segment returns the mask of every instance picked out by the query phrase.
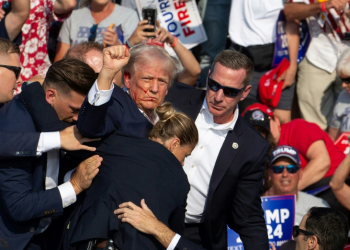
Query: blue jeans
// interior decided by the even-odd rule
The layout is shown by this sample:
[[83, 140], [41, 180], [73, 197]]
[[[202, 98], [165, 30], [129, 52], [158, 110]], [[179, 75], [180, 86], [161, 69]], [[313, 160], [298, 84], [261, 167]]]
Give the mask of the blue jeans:
[[211, 64], [218, 53], [225, 49], [226, 42], [228, 31], [228, 26], [231, 3], [231, 0], [207, 0], [207, 4], [204, 18], [203, 23], [208, 39], [207, 41], [201, 44], [201, 57], [205, 56], [207, 63], [202, 67], [201, 80], [201, 86], [205, 86], [206, 77]]

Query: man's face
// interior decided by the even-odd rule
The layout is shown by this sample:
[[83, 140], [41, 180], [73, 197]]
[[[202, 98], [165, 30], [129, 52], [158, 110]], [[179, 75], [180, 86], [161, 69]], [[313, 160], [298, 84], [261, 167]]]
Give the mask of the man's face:
[[85, 98], [85, 96], [73, 91], [72, 91], [67, 95], [58, 93], [55, 89], [49, 88], [46, 91], [46, 98], [47, 100], [52, 106], [55, 110], [59, 118], [59, 120], [64, 121], [69, 123], [73, 123], [77, 121], [80, 108]]
[[[214, 116], [214, 122], [218, 124], [222, 124], [227, 123], [233, 119], [235, 109], [238, 102], [244, 100], [248, 94], [251, 88], [251, 85], [247, 85], [243, 91], [239, 92], [236, 97], [229, 97], [225, 96], [222, 89], [219, 89], [216, 93], [207, 86], [206, 99], [209, 111]], [[235, 70], [225, 67], [219, 63], [216, 63], [214, 70], [211, 72], [210, 77], [221, 85], [227, 87], [232, 87], [237, 89], [241, 89], [245, 86], [243, 82], [246, 76], [246, 71], [243, 69]]]
[[[305, 235], [301, 233], [296, 237], [294, 239], [296, 242], [296, 246], [295, 250], [309, 250], [308, 246], [308, 242], [309, 241], [305, 240]], [[306, 221], [309, 216], [307, 213], [302, 219], [302, 220], [299, 226], [300, 229], [307, 231], [305, 227], [305, 225]]]
[[[303, 170], [299, 169], [296, 173], [288, 173], [287, 169], [285, 168], [284, 168], [282, 173], [277, 174], [275, 173], [270, 169], [268, 170], [269, 176], [269, 177], [272, 182], [274, 193], [276, 195], [290, 195], [297, 194], [298, 190], [298, 185], [299, 181], [301, 178], [301, 171]], [[281, 165], [285, 166], [290, 165], [296, 165], [293, 161], [288, 158], [284, 157], [282, 157], [278, 159], [271, 165], [273, 166], [277, 166]]]
[[[0, 67], [0, 103], [5, 103], [11, 101], [14, 95], [14, 92], [17, 87], [17, 80], [14, 72], [4, 67]], [[0, 64], [2, 65], [6, 65], [20, 67], [20, 60], [19, 55], [15, 53], [10, 53], [12, 54], [4, 55], [6, 54], [1, 54], [0, 59]]]
[[135, 71], [131, 76], [130, 72], [125, 72], [124, 77], [125, 85], [128, 89], [131, 97], [139, 108], [146, 112], [146, 114], [153, 112], [156, 107], [162, 103], [168, 91], [168, 86], [170, 79], [168, 71], [164, 67], [160, 59], [155, 59], [143, 64], [138, 63], [135, 67]]

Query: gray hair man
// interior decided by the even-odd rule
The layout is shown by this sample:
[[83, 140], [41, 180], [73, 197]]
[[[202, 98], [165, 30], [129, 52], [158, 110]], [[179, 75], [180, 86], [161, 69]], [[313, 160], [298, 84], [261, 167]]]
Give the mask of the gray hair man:
[[[177, 60], [173, 58], [161, 47], [143, 44], [132, 47], [129, 52], [126, 46], [117, 46], [109, 47], [104, 50], [103, 65], [97, 80], [91, 89], [82, 107], [82, 111], [79, 115], [77, 126], [80, 132], [91, 137], [101, 137], [117, 131], [139, 136], [146, 137], [148, 132], [157, 121], [158, 117], [154, 111], [156, 107], [162, 103], [166, 95], [176, 73], [178, 68], [178, 64]], [[116, 88], [111, 84], [114, 77], [123, 67], [123, 80], [125, 85], [124, 89]]]

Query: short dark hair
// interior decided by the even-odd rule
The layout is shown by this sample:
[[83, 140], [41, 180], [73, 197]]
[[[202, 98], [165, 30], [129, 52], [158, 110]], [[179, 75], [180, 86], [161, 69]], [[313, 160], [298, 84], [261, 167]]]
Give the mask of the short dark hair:
[[64, 56], [63, 59], [77, 59], [81, 61], [86, 63], [86, 54], [91, 51], [96, 51], [101, 53], [102, 55], [104, 48], [102, 44], [97, 42], [92, 42], [84, 41], [86, 42], [82, 42], [71, 47], [69, 49]]
[[305, 227], [306, 231], [312, 232], [319, 238], [320, 242], [320, 250], [343, 250], [347, 242], [348, 236], [348, 220], [346, 216], [341, 212], [337, 210], [332, 208], [320, 207], [312, 207], [308, 212], [308, 216], [306, 220]]
[[44, 90], [48, 87], [52, 87], [56, 89], [60, 93], [68, 96], [70, 92], [73, 91], [83, 95], [87, 95], [87, 94], [94, 83], [96, 79], [96, 75], [94, 71], [90, 66], [83, 62], [79, 60], [75, 59], [63, 59], [59, 61], [52, 64], [47, 73], [43, 84]]
[[20, 55], [20, 50], [18, 46], [9, 40], [8, 39], [0, 38], [0, 54], [6, 54], [6, 55], [14, 53]]
[[213, 72], [217, 63], [220, 63], [221, 65], [230, 69], [237, 70], [242, 69], [246, 70], [246, 76], [243, 82], [245, 86], [249, 85], [250, 82], [253, 75], [254, 69], [254, 65], [252, 61], [248, 57], [241, 53], [237, 51], [231, 50], [224, 50], [218, 54], [215, 58], [212, 65], [211, 70], [211, 72]]

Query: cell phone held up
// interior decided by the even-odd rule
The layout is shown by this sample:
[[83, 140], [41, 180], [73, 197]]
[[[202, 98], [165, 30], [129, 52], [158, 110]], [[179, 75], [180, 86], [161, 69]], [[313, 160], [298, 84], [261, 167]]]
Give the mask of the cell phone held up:
[[2, 4], [1, 8], [4, 10], [5, 14], [5, 17], [11, 10], [11, 2], [9, 1], [3, 1]]
[[144, 7], [142, 10], [142, 12], [143, 20], [147, 20], [149, 25], [153, 25], [154, 27], [154, 29], [146, 29], [143, 31], [148, 32], [155, 32], [156, 28], [157, 13], [157, 9], [152, 7]]

